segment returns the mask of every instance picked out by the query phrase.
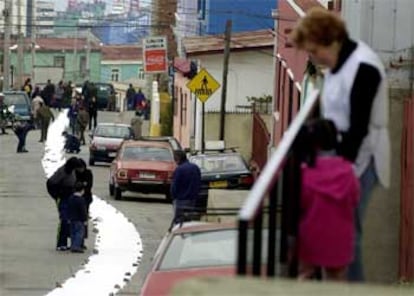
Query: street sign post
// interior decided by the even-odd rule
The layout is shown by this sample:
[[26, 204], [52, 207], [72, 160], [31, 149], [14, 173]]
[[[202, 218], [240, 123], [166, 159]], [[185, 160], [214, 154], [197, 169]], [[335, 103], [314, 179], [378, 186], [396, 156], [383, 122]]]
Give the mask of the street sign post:
[[187, 87], [195, 94], [202, 103], [205, 103], [211, 96], [220, 86], [220, 85], [214, 78], [206, 69], [202, 68], [200, 71], [192, 80], [187, 83]]
[[187, 87], [191, 90], [191, 92], [195, 94], [202, 104], [202, 117], [201, 148], [201, 152], [204, 153], [205, 143], [205, 122], [204, 117], [205, 119], [204, 111], [205, 107], [205, 103], [211, 96], [220, 86], [220, 85], [210, 73], [206, 69], [202, 68], [196, 76], [192, 80], [187, 83]]

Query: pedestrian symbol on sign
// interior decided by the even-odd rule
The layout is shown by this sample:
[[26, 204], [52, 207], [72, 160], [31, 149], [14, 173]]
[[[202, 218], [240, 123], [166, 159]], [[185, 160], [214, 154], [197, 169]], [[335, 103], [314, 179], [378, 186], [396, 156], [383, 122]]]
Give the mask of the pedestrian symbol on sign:
[[199, 73], [187, 84], [187, 86], [198, 98], [198, 99], [204, 103], [220, 86], [220, 85], [205, 69], [201, 69]]

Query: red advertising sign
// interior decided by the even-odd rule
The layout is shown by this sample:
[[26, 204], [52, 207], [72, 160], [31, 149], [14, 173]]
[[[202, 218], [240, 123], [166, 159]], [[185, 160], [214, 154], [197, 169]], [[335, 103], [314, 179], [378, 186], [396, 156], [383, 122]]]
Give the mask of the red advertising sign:
[[162, 36], [156, 37], [151, 37], [143, 39], [144, 69], [144, 73], [157, 73], [166, 72], [168, 68], [167, 57], [167, 50], [166, 37]]

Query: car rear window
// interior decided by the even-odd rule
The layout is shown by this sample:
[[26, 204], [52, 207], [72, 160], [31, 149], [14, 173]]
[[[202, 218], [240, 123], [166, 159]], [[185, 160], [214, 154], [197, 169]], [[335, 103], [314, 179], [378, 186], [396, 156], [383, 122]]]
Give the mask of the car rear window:
[[124, 151], [123, 149], [122, 159], [127, 160], [131, 160], [152, 161], [173, 161], [173, 156], [170, 150], [166, 148], [158, 147], [125, 147]]
[[98, 126], [95, 132], [95, 136], [103, 137], [118, 138], [130, 138], [131, 136], [131, 129], [127, 127], [117, 126]]
[[24, 94], [6, 94], [4, 99], [4, 103], [9, 106], [14, 105], [26, 105], [28, 104], [26, 98]]
[[236, 260], [235, 253], [236, 231], [231, 229], [230, 230], [220, 231], [212, 231], [195, 233], [181, 234], [175, 235], [166, 252], [159, 268], [160, 270], [177, 269], [206, 266], [223, 266], [235, 264]]
[[[219, 230], [175, 234], [167, 248], [158, 269], [163, 270], [182, 269], [200, 267], [215, 267], [235, 265], [236, 261], [237, 239], [238, 233], [236, 229], [221, 229]], [[262, 263], [265, 263], [267, 259], [267, 244], [268, 230], [264, 229], [262, 233]], [[251, 254], [249, 252], [247, 260], [248, 264], [252, 262]], [[253, 234], [252, 230], [248, 230], [248, 237], [252, 238]], [[252, 239], [248, 243], [248, 249], [252, 249]]]
[[194, 163], [199, 167], [202, 172], [229, 172], [234, 171], [247, 170], [245, 163], [239, 155], [203, 155], [199, 156], [190, 157], [190, 161]]

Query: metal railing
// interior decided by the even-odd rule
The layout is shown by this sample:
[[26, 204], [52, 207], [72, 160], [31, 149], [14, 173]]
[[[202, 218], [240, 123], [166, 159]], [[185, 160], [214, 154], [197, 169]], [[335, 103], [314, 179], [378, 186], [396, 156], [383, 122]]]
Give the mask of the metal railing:
[[[271, 156], [251, 190], [238, 216], [238, 236], [237, 275], [246, 275], [250, 266], [249, 271], [255, 276], [260, 276], [262, 272], [262, 256], [263, 242], [262, 238], [264, 225], [268, 228], [267, 243], [267, 252], [266, 275], [273, 278], [276, 274], [277, 228], [281, 231], [279, 252], [280, 262], [286, 262], [287, 256], [287, 235], [295, 231], [295, 222], [299, 212], [300, 178], [300, 162], [293, 152], [293, 145], [302, 126], [311, 114], [318, 100], [318, 90], [310, 94], [305, 103], [292, 121], [289, 127], [285, 132], [276, 150]], [[268, 205], [267, 221], [264, 221], [263, 211], [266, 198], [269, 198]], [[249, 251], [249, 235], [252, 231], [253, 242]], [[252, 262], [248, 262], [249, 252], [251, 252]], [[278, 202], [282, 204], [280, 212], [278, 208]], [[293, 275], [296, 270], [291, 270], [288, 274]], [[279, 202], [279, 195], [283, 195]], [[278, 219], [278, 211], [280, 214]], [[278, 227], [279, 221], [281, 225]]]

